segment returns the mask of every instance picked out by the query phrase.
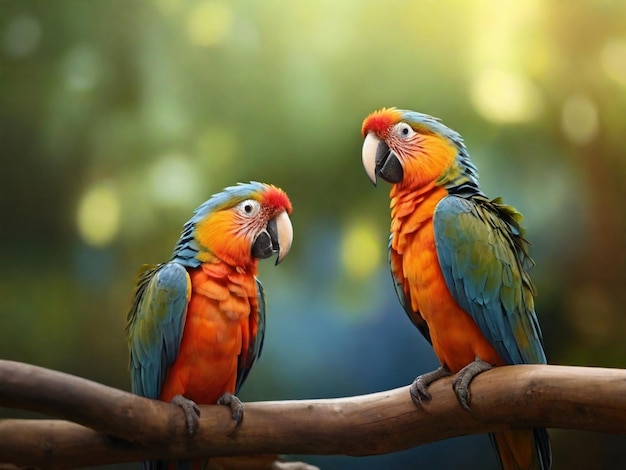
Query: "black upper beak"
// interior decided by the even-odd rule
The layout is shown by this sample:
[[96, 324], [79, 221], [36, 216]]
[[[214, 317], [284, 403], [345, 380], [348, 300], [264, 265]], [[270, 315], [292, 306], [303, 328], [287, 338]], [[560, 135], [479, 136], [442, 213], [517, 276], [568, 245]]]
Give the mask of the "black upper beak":
[[[262, 231], [261, 231], [255, 240], [252, 246], [252, 256], [259, 259], [266, 259], [272, 256], [275, 252], [275, 248], [274, 248], [277, 244], [277, 240], [272, 240], [272, 237], [267, 229]], [[268, 230], [270, 224], [268, 222]]]
[[399, 159], [395, 153], [391, 150], [387, 144], [372, 133], [369, 133], [366, 137], [363, 145], [362, 154], [362, 161], [367, 174], [372, 183], [376, 186], [378, 176], [390, 183], [397, 183], [401, 181], [403, 177], [403, 169]]
[[278, 253], [276, 264], [280, 263], [289, 251], [292, 242], [293, 232], [290, 220], [286, 212], [281, 212], [279, 215], [269, 221], [264, 229], [257, 236], [252, 246], [252, 256], [259, 259], [265, 259], [271, 257], [273, 254]]

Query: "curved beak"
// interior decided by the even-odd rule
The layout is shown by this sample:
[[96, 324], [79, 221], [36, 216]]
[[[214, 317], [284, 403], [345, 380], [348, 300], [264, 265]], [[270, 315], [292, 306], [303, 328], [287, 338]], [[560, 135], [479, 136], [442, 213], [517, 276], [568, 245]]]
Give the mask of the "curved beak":
[[293, 235], [293, 229], [289, 218], [285, 210], [283, 211], [274, 218], [269, 221], [264, 229], [257, 236], [252, 246], [252, 255], [257, 258], [264, 259], [271, 257], [274, 253], [278, 253], [276, 265], [280, 263], [289, 251], [292, 243]]
[[376, 185], [378, 176], [390, 183], [397, 183], [401, 181], [403, 177], [403, 169], [399, 159], [396, 155], [383, 140], [380, 139], [370, 131], [365, 138], [362, 149], [362, 162], [366, 172], [371, 182]]
[[268, 223], [268, 231], [272, 239], [272, 242], [275, 247], [278, 254], [275, 264], [276, 266], [282, 261], [289, 251], [293, 240], [293, 228], [289, 217], [286, 211], [283, 211]]
[[376, 186], [377, 181], [376, 170], [376, 165], [379, 158], [378, 155], [381, 144], [387, 146], [380, 139], [370, 132], [365, 138], [362, 149], [362, 162], [367, 175], [372, 183]]

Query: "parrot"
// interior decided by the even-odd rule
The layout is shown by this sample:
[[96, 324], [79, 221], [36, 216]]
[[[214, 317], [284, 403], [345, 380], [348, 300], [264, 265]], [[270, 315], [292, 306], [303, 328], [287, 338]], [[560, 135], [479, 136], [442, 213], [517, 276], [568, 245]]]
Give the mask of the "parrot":
[[[471, 160], [462, 136], [431, 115], [395, 108], [383, 108], [369, 114], [362, 123], [362, 165], [374, 186], [379, 178], [390, 184], [391, 225], [388, 252], [393, 285], [401, 305], [411, 321], [432, 346], [441, 366], [435, 370], [418, 376], [410, 387], [411, 397], [418, 407], [432, 399], [427, 386], [440, 378], [455, 374], [453, 389], [461, 406], [468, 411], [470, 400], [469, 385], [475, 376], [493, 367], [515, 364], [546, 364], [542, 334], [534, 306], [535, 291], [528, 272], [534, 263], [530, 257], [519, 212], [498, 198], [490, 200], [480, 189], [477, 168]], [[545, 428], [500, 431], [490, 435], [503, 469], [550, 469], [552, 462], [550, 440]]]
[[[200, 415], [199, 404], [220, 404], [229, 406], [234, 420], [239, 424], [243, 417], [243, 405], [236, 396], [262, 350], [266, 321], [265, 294], [257, 276], [259, 259], [266, 259], [276, 255], [276, 265], [289, 253], [294, 232], [289, 216], [293, 208], [286, 193], [275, 186], [252, 181], [227, 187], [200, 205], [185, 224], [169, 261], [158, 265], [144, 265], [140, 272], [127, 318], [131, 391], [141, 396], [173, 403], [184, 410], [188, 435], [195, 433]], [[165, 462], [148, 460], [143, 468], [165, 468]], [[190, 464], [181, 462], [178, 468], [190, 468]]]

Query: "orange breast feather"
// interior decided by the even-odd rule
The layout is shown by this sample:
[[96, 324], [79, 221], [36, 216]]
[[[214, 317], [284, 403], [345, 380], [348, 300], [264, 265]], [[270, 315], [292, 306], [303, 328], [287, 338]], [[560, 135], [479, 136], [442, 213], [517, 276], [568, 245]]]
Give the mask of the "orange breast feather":
[[251, 313], [256, 314], [257, 304], [255, 279], [253, 273], [239, 273], [227, 265], [219, 264], [205, 264], [201, 267], [190, 271], [192, 294], [188, 307], [183, 336], [178, 356], [168, 370], [160, 396], [160, 400], [169, 401], [176, 395], [180, 394], [200, 404], [214, 404], [226, 392], [234, 393], [237, 374], [238, 357], [243, 350], [247, 350], [251, 335], [249, 321]]

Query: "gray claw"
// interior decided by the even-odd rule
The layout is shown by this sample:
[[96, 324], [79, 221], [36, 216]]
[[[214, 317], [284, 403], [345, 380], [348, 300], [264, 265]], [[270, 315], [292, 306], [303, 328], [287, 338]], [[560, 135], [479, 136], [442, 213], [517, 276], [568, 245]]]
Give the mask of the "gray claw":
[[232, 418], [236, 421], [237, 425], [239, 425], [243, 418], [244, 410], [244, 406], [240, 399], [234, 395], [228, 392], [226, 392], [218, 399], [217, 404], [221, 405], [230, 406]]
[[188, 399], [181, 395], [175, 395], [171, 401], [171, 403], [182, 408], [185, 414], [188, 435], [190, 436], [194, 434], [199, 424], [200, 410], [197, 404], [193, 401]]
[[432, 397], [428, 391], [428, 385], [426, 385], [422, 379], [422, 376], [418, 376], [411, 385], [410, 390], [411, 397], [416, 406], [421, 407], [422, 403], [430, 401]]
[[492, 365], [477, 357], [476, 359], [458, 372], [453, 382], [452, 386], [460, 405], [467, 411], [471, 411], [469, 405], [471, 397], [469, 387], [474, 378], [481, 373], [491, 369]]
[[421, 407], [423, 403], [431, 400], [431, 395], [428, 391], [429, 385], [440, 378], [451, 375], [451, 372], [447, 369], [443, 367], [439, 367], [438, 369], [421, 375], [416, 378], [410, 388], [411, 398], [417, 407]]

